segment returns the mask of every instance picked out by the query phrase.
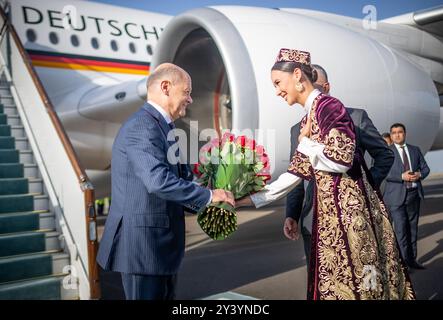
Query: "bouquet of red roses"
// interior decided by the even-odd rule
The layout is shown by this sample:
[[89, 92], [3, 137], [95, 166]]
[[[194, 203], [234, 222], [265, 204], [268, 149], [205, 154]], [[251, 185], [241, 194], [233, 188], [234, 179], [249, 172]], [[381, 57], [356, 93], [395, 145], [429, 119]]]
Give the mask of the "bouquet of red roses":
[[[240, 136], [236, 137], [229, 133], [225, 133], [221, 139], [215, 138], [202, 147], [199, 154], [199, 163], [195, 165], [194, 172], [198, 177], [199, 183], [204, 186], [214, 189], [222, 189], [233, 192], [235, 200], [263, 189], [267, 181], [271, 178], [270, 171], [269, 159], [265, 152], [263, 146], [257, 145], [253, 139], [249, 139], [245, 136]], [[226, 203], [217, 203], [209, 206], [202, 210], [198, 215], [198, 222], [204, 232], [213, 239], [217, 240], [221, 240], [227, 237], [237, 229], [237, 219], [235, 209], [230, 205]]]

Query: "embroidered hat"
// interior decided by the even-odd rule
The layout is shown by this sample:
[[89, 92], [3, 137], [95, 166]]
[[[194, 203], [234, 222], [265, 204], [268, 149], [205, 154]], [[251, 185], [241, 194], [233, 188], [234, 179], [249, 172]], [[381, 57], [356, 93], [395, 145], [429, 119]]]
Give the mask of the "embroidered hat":
[[302, 64], [309, 66], [311, 65], [310, 53], [306, 51], [302, 51], [294, 49], [281, 48], [279, 52], [275, 62], [294, 62]]

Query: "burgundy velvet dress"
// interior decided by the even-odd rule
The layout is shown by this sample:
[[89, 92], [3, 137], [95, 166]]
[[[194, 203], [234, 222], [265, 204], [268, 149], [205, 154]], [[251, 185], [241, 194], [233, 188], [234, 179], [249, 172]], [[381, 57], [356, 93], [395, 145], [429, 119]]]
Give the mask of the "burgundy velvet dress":
[[[308, 282], [308, 299], [318, 300], [343, 299], [415, 299], [415, 294], [406, 268], [401, 258], [393, 229], [385, 206], [378, 190], [374, 186], [369, 172], [362, 156], [356, 148], [354, 124], [342, 103], [335, 98], [320, 94], [314, 101], [310, 112], [311, 122], [311, 139], [324, 145], [323, 154], [331, 161], [349, 167], [347, 173], [334, 173], [314, 169], [306, 155], [297, 150], [287, 171], [306, 180], [315, 179], [315, 183], [310, 270]], [[306, 116], [302, 121], [301, 128], [306, 125], [307, 120]]]

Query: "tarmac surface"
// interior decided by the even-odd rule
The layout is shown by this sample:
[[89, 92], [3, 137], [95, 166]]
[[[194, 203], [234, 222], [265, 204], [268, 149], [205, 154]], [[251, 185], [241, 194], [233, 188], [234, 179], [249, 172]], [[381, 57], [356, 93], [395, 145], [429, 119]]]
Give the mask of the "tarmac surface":
[[[239, 229], [230, 237], [222, 241], [214, 241], [208, 238], [198, 226], [195, 215], [186, 215], [186, 253], [178, 276], [177, 293], [176, 299], [235, 299], [304, 300], [306, 296], [306, 262], [303, 247], [303, 240], [291, 241], [285, 238], [282, 231], [285, 211], [284, 200], [275, 205], [255, 210], [239, 210], [238, 215]], [[425, 199], [422, 203], [419, 223], [418, 244], [418, 261], [425, 266], [426, 270], [413, 270], [410, 274], [418, 299], [443, 300], [443, 175], [433, 175], [424, 181]], [[125, 299], [119, 273], [101, 271], [102, 299]], [[103, 225], [98, 229], [100, 238], [103, 231]]]

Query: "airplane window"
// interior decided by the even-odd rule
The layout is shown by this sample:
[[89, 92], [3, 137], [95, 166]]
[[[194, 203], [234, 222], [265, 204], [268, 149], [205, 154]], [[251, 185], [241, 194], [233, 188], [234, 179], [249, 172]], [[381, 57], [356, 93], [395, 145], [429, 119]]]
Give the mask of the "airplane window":
[[72, 35], [71, 38], [71, 42], [74, 47], [78, 47], [80, 43], [79, 40], [78, 36], [76, 35]]
[[99, 43], [97, 38], [93, 37], [92, 39], [91, 37], [91, 44], [94, 49], [98, 49], [99, 47]]
[[147, 51], [149, 55], [152, 55], [153, 53], [152, 46], [151, 45], [147, 45]]
[[37, 38], [37, 36], [35, 30], [31, 29], [28, 29], [26, 32], [26, 37], [29, 42], [35, 42]]
[[110, 44], [111, 44], [111, 48], [113, 51], [117, 51], [118, 50], [118, 46], [116, 41], [114, 40], [112, 40]]
[[134, 43], [132, 42], [129, 43], [129, 48], [132, 53], [136, 53], [136, 47]]
[[58, 44], [59, 40], [58, 35], [54, 32], [50, 32], [49, 35], [49, 39], [51, 43], [55, 45], [56, 44]]

